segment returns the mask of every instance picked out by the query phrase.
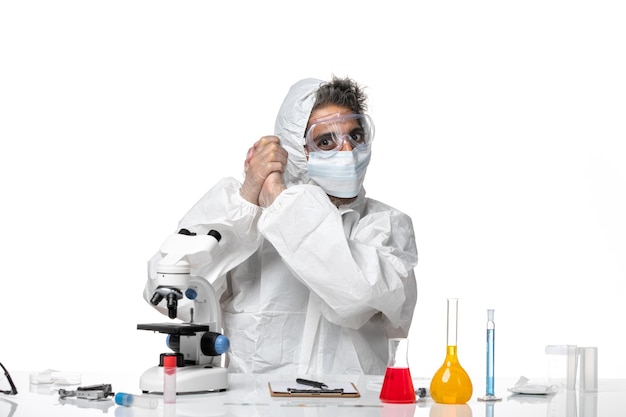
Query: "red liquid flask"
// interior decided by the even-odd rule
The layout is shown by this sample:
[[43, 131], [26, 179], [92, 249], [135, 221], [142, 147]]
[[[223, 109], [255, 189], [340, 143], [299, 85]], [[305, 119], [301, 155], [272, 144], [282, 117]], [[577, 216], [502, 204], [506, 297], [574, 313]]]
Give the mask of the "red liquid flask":
[[408, 339], [404, 338], [393, 338], [389, 340], [389, 361], [379, 399], [383, 402], [390, 403], [413, 403], [417, 400], [408, 363]]

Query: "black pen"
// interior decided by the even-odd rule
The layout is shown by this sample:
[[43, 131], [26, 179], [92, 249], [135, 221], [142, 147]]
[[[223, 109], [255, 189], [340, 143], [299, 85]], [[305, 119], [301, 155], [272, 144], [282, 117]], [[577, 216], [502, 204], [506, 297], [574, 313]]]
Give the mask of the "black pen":
[[321, 389], [328, 388], [328, 387], [325, 383], [299, 378], [297, 378], [296, 381], [299, 384], [305, 385]]

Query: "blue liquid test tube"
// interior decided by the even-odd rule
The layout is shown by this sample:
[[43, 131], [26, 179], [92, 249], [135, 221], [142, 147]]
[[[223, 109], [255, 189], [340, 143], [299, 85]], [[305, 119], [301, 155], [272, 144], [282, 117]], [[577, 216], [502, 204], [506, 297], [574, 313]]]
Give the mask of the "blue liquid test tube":
[[486, 350], [486, 395], [477, 399], [480, 401], [498, 401], [502, 399], [495, 396], [494, 366], [495, 360], [495, 334], [494, 309], [488, 309], [487, 329]]
[[494, 377], [494, 365], [495, 361], [494, 354], [495, 334], [494, 311], [493, 309], [488, 309], [487, 333], [486, 367], [486, 396], [495, 396]]

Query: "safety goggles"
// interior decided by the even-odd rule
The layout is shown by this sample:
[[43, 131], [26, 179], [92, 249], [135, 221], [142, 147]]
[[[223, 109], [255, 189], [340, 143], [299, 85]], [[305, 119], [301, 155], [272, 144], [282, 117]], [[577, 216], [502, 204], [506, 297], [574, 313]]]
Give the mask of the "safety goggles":
[[353, 149], [360, 149], [368, 147], [374, 139], [374, 127], [372, 119], [367, 114], [341, 114], [337, 113], [323, 118], [317, 119], [308, 129], [305, 135], [305, 145], [309, 152], [320, 152], [325, 155], [330, 156], [340, 150], [346, 141], [349, 142]]

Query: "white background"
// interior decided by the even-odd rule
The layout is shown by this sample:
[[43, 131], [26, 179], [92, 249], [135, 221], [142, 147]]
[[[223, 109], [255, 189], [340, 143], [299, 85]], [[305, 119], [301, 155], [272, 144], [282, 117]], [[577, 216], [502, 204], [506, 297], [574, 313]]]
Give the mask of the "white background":
[[246, 149], [262, 135], [273, 133], [274, 117], [290, 85], [304, 77], [350, 76], [366, 86], [377, 131], [374, 154], [365, 185], [369, 196], [395, 206], [413, 217], [419, 252], [418, 279], [419, 297], [411, 333], [411, 368], [414, 376], [430, 377], [444, 360], [446, 340], [446, 297], [460, 298], [458, 347], [461, 363], [476, 382], [485, 376], [485, 310], [496, 309], [496, 376], [546, 376], [545, 344], [599, 346], [599, 377], [626, 377], [626, 360], [623, 354], [623, 283], [626, 276], [626, 127], [626, 8], [620, 0], [441, 1], [401, 2], [325, 1], [308, 2], [278, 1], [4, 1], [0, 3], [0, 259], [1, 263], [0, 360], [9, 368], [36, 372], [50, 368], [69, 371], [122, 370], [139, 373], [156, 362], [165, 347], [163, 335], [136, 330], [136, 323], [167, 321], [142, 299], [146, 263], [189, 208], [223, 175], [241, 179]]

